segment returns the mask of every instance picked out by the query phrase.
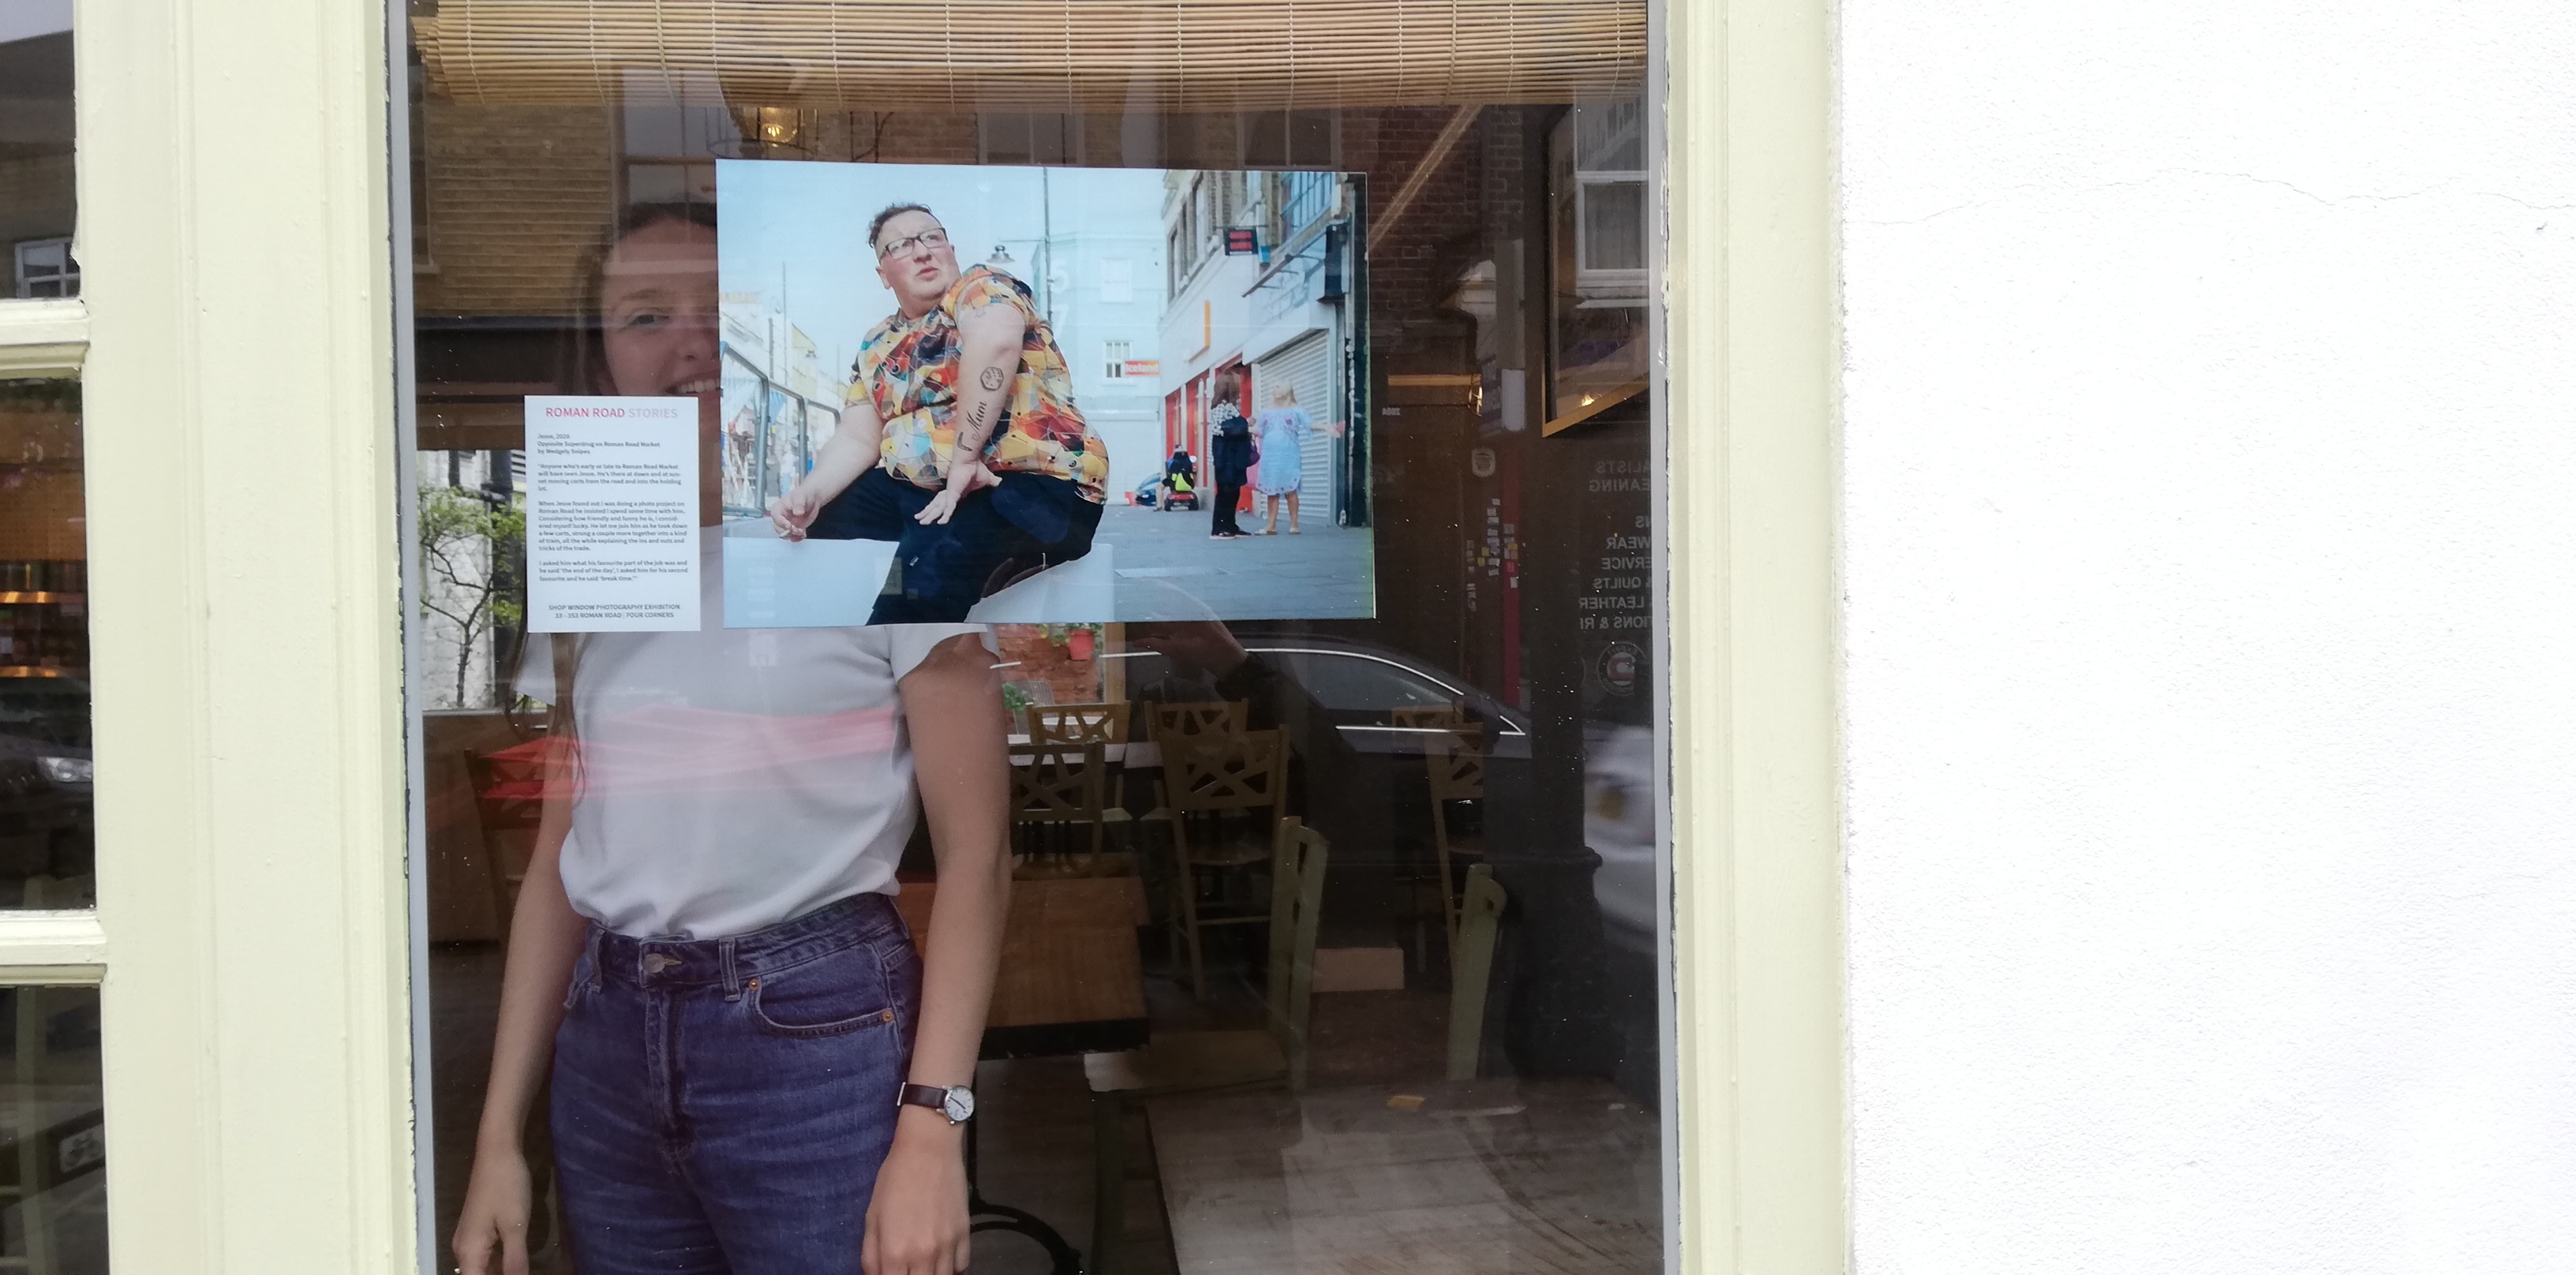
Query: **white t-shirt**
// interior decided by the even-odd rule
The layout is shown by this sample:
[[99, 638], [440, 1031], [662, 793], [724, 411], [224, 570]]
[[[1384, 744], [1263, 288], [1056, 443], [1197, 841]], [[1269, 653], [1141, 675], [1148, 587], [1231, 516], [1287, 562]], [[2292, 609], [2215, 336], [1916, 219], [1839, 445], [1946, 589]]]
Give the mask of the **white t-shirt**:
[[[984, 625], [932, 625], [775, 629], [723, 629], [720, 528], [704, 530], [702, 629], [697, 632], [584, 634], [573, 684], [582, 778], [559, 870], [573, 909], [616, 933], [636, 937], [718, 938], [761, 929], [861, 892], [896, 893], [895, 872], [917, 817], [916, 779], [896, 684], [940, 643], [962, 633], [992, 638]], [[551, 635], [531, 635], [517, 688], [531, 698], [551, 703], [556, 691]]]

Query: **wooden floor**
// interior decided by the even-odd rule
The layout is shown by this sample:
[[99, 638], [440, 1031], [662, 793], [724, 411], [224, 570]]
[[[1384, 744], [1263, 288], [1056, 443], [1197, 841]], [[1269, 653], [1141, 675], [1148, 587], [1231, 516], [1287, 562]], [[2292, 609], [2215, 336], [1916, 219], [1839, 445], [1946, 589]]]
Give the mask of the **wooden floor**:
[[1605, 1082], [1585, 1080], [1490, 1080], [1457, 1085], [1374, 1086], [1183, 1097], [1154, 1102], [1148, 1110], [1175, 1255], [1183, 1275], [1313, 1273], [1559, 1272], [1592, 1275], [1659, 1270], [1663, 1252], [1655, 1120]]

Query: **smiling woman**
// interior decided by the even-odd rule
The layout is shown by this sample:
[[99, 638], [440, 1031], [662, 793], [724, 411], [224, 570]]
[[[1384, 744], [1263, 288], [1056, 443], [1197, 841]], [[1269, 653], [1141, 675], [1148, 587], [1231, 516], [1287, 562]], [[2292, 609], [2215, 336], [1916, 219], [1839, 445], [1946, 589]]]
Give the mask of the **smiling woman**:
[[[953, 1115], [942, 1126], [899, 1105], [907, 1087], [966, 1085], [990, 990], [1003, 894], [999, 694], [976, 633], [958, 627], [805, 631], [751, 648], [709, 605], [697, 632], [559, 634], [529, 653], [515, 692], [553, 705], [534, 769], [539, 820], [509, 913], [509, 938], [474, 1160], [452, 1239], [467, 1275], [523, 1269], [534, 1196], [524, 1133], [534, 1118], [552, 1134], [546, 1173], [572, 1242], [597, 1269], [642, 1269], [675, 1256], [744, 1272], [852, 1272], [858, 1266], [941, 1275], [963, 1268], [967, 1222]], [[697, 395], [706, 583], [720, 590], [716, 280], [712, 217], [684, 206], [632, 208], [596, 258], [594, 321], [580, 325], [575, 366], [592, 392], [625, 397]], [[885, 888], [921, 803], [942, 863], [938, 942], [918, 956]], [[738, 810], [689, 791], [709, 777], [741, 770], [744, 755], [778, 758], [749, 782], [803, 787], [803, 795]], [[657, 1112], [691, 1110], [685, 1137], [658, 1128]], [[650, 751], [657, 784], [616, 778]], [[786, 694], [811, 718], [764, 715]], [[707, 855], [728, 831], [744, 839], [731, 855]], [[676, 1050], [682, 1066], [648, 1063]], [[930, 782], [913, 784], [916, 754]]]

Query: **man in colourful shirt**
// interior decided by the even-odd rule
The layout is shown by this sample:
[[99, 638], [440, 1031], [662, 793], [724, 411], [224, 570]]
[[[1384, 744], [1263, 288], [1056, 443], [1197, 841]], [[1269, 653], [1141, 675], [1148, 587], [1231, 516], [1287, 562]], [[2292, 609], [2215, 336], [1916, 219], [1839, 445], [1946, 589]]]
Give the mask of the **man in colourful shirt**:
[[1107, 452], [1074, 405], [1069, 367], [1024, 283], [984, 266], [961, 271], [945, 230], [925, 206], [900, 203], [878, 214], [869, 227], [879, 278], [897, 297], [898, 309], [863, 339], [838, 431], [817, 453], [812, 471], [769, 507], [773, 523], [786, 538], [897, 540], [902, 593], [880, 597], [870, 623], [951, 622], [962, 619], [1006, 564], [1053, 565], [1086, 555], [1106, 500]]

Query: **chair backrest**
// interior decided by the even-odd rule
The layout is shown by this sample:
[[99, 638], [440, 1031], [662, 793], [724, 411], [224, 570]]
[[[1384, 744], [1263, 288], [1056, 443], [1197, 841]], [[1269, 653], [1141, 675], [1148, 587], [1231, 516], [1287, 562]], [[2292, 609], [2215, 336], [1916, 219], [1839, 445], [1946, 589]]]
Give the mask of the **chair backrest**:
[[1012, 745], [1011, 816], [1015, 823], [1098, 822], [1102, 816], [1105, 768], [1103, 743], [1096, 740], [1072, 746], [1049, 744]]
[[1272, 730], [1164, 738], [1163, 765], [1167, 780], [1168, 805], [1177, 813], [1243, 811], [1269, 807], [1275, 814], [1285, 798], [1287, 748], [1283, 730]]
[[1168, 746], [1182, 738], [1214, 734], [1242, 734], [1248, 727], [1247, 704], [1241, 700], [1212, 702], [1154, 702], [1148, 722], [1152, 740], [1160, 746]]
[[1439, 734], [1425, 736], [1424, 752], [1430, 796], [1433, 801], [1480, 799], [1485, 795], [1484, 775], [1485, 759], [1481, 727], [1467, 725]]
[[1296, 1089], [1305, 1086], [1318, 921], [1329, 854], [1328, 840], [1293, 817], [1281, 819], [1274, 837], [1271, 916], [1269, 925], [1268, 998], [1271, 1027], [1290, 1063], [1290, 1085]]
[[1457, 942], [1453, 946], [1452, 990], [1447, 1051], [1447, 1078], [1454, 1081], [1474, 1079], [1478, 1073], [1482, 1047], [1482, 1027], [1499, 920], [1508, 900], [1504, 890], [1493, 879], [1488, 865], [1478, 863], [1468, 871]]
[[1132, 706], [1127, 703], [1092, 703], [1088, 704], [1030, 705], [1027, 711], [1030, 742], [1037, 745], [1078, 745], [1089, 742], [1124, 743], [1129, 739]]

